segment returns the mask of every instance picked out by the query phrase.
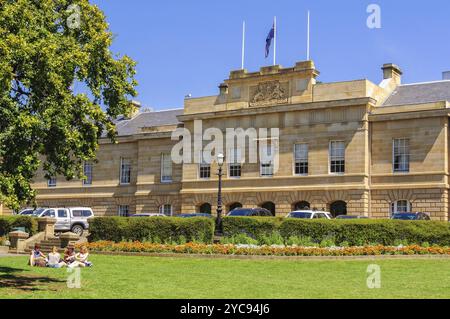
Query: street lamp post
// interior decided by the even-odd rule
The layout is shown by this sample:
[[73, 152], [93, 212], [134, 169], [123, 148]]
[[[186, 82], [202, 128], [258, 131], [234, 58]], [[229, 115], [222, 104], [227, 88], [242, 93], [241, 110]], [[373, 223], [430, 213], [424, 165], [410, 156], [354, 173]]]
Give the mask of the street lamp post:
[[219, 179], [218, 184], [218, 195], [217, 210], [216, 231], [217, 234], [222, 234], [222, 179], [223, 173], [224, 155], [222, 154], [218, 154], [217, 158], [218, 168], [218, 175]]

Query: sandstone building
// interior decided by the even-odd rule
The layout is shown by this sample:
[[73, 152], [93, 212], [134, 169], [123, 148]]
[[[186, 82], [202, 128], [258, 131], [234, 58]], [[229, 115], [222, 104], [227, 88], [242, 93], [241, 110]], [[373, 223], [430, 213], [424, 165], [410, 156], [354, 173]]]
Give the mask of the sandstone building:
[[97, 215], [128, 215], [140, 212], [174, 214], [193, 212], [215, 212], [217, 205], [217, 164], [173, 164], [170, 153], [177, 141], [171, 141], [171, 133], [179, 126], [193, 131], [194, 121], [202, 120], [203, 129], [214, 127], [224, 131], [228, 128], [280, 128], [280, 137], [277, 145], [280, 156], [279, 170], [274, 172], [264, 163], [224, 164], [223, 199], [225, 211], [241, 206], [248, 207], [263, 206], [282, 216], [297, 208], [310, 207], [330, 211], [334, 214], [365, 215], [374, 218], [387, 218], [394, 211], [426, 211], [436, 220], [449, 220], [449, 132], [450, 80], [401, 85], [402, 72], [397, 65], [387, 64], [383, 65], [383, 79], [379, 85], [366, 80], [326, 83], [317, 82], [319, 72], [312, 61], [303, 61], [290, 68], [278, 66], [262, 67], [259, 72], [233, 71], [221, 86], [218, 96], [195, 98], [186, 98], [184, 108], [158, 112], [139, 112], [133, 118], [118, 120], [119, 144], [113, 144], [107, 139], [101, 140], [97, 163], [85, 163], [85, 173], [88, 179], [84, 181], [65, 181], [61, 176], [47, 182], [40, 171], [33, 186], [38, 190], [38, 203], [42, 206], [91, 206]]

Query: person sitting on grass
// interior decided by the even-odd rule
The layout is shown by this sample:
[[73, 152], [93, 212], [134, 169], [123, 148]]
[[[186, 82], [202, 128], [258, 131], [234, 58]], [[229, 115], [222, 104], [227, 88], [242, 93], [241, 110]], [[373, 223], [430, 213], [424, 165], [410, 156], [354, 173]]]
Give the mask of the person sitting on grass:
[[59, 263], [60, 267], [64, 267], [68, 266], [74, 262], [75, 260], [75, 254], [74, 247], [72, 246], [68, 246], [65, 251], [64, 254], [64, 259]]
[[35, 246], [31, 253], [29, 261], [29, 265], [32, 267], [45, 267], [46, 265], [46, 256], [41, 252], [39, 244], [35, 244]]
[[80, 252], [75, 255], [75, 261], [69, 265], [68, 266], [69, 268], [84, 267], [91, 267], [92, 265], [92, 263], [87, 260], [89, 255], [88, 250], [86, 246], [82, 246], [80, 250]]
[[59, 252], [58, 253], [58, 248], [54, 246], [51, 253], [49, 253], [48, 258], [47, 267], [54, 268], [61, 268], [62, 266], [61, 261], [61, 256]]

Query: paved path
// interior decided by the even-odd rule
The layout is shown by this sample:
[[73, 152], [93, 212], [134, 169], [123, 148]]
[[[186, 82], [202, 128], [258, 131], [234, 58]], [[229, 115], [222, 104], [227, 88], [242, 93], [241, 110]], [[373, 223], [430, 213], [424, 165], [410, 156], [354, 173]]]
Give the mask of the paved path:
[[26, 255], [20, 254], [6, 254], [0, 253], [0, 258], [5, 257], [22, 257]]

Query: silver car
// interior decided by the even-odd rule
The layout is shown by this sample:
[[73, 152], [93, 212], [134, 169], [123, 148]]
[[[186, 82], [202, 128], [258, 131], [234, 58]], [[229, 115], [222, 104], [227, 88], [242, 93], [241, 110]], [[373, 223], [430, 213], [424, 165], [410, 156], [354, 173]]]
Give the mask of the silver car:
[[33, 214], [33, 216], [38, 217], [47, 217], [56, 218], [55, 232], [63, 232], [70, 231], [76, 234], [81, 236], [83, 233], [83, 231], [89, 228], [88, 219], [94, 217], [94, 214], [91, 208], [85, 207], [74, 207], [72, 208], [40, 208], [36, 210]]

